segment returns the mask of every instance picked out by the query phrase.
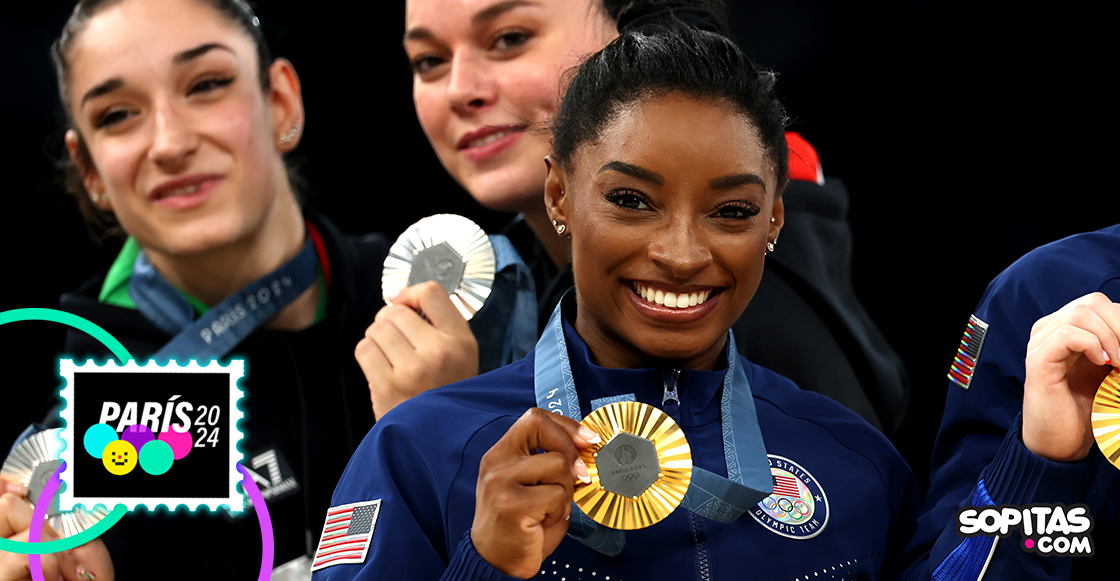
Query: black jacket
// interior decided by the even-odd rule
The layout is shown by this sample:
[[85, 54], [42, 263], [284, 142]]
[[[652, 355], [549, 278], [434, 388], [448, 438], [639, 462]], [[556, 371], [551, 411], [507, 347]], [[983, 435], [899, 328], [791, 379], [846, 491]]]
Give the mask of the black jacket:
[[[352, 453], [374, 423], [367, 383], [352, 353], [381, 305], [380, 275], [389, 244], [381, 234], [347, 238], [322, 216], [307, 213], [322, 235], [329, 262], [328, 316], [314, 326], [298, 333], [258, 329], [227, 357], [247, 360], [242, 405], [246, 418], [241, 422], [243, 463], [269, 483], [260, 485], [273, 523], [276, 567], [313, 551], [335, 486]], [[251, 508], [234, 518], [227, 513], [179, 512], [170, 516], [162, 507], [154, 513], [134, 511], [105, 535], [119, 579], [228, 579], [240, 581], [257, 578], [261, 560], [261, 536], [255, 512]], [[104, 278], [99, 276], [61, 299], [60, 308], [96, 323], [122, 342], [138, 361], [144, 361], [170, 339], [137, 311], [100, 303], [96, 300]], [[66, 336], [66, 354], [81, 360], [90, 357], [102, 362], [110, 355], [96, 339], [73, 329]], [[281, 477], [273, 478], [267, 465], [275, 451]]]

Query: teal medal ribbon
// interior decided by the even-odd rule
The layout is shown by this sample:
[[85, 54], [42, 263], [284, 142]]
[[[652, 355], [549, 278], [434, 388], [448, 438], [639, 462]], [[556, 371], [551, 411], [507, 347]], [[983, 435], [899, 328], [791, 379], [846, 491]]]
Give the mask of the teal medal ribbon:
[[157, 361], [177, 360], [185, 363], [191, 359], [202, 361], [222, 358], [265, 322], [280, 311], [314, 283], [318, 274], [318, 260], [314, 243], [310, 234], [301, 250], [291, 259], [272, 272], [247, 285], [214, 307], [199, 319], [194, 320], [194, 309], [178, 290], [155, 269], [144, 251], [137, 255], [129, 285], [129, 295], [145, 318], [174, 337], [152, 357]]
[[[728, 474], [726, 478], [694, 465], [690, 485], [680, 506], [694, 513], [724, 523], [731, 523], [773, 492], [773, 480], [748, 379], [739, 361], [733, 334], [728, 332], [727, 369], [723, 384], [721, 416], [725, 460]], [[563, 331], [562, 299], [554, 311], [544, 332], [536, 345], [534, 386], [537, 405], [546, 410], [581, 422], [582, 416]], [[568, 534], [599, 552], [612, 557], [622, 551], [625, 541], [624, 532], [600, 525], [589, 518], [574, 504]]]

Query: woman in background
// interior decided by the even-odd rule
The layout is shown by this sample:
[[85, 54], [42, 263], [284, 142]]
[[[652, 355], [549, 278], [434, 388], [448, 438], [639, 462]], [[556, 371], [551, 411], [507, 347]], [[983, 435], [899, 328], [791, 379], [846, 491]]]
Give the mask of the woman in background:
[[[546, 128], [555, 114], [566, 74], [588, 55], [598, 51], [617, 35], [619, 14], [630, 3], [616, 0], [539, 0], [535, 2], [408, 0], [404, 44], [414, 71], [414, 100], [419, 121], [444, 167], [474, 198], [487, 208], [521, 215], [505, 230], [534, 274], [538, 299], [538, 324], [543, 325], [560, 297], [572, 285], [569, 267], [570, 243], [555, 236], [541, 199], [550, 136]], [[740, 353], [789, 377], [806, 389], [833, 397], [888, 434], [898, 428], [906, 409], [908, 386], [903, 366], [856, 297], [850, 281], [851, 234], [847, 224], [847, 193], [839, 180], [824, 181], [813, 147], [791, 132], [790, 183], [786, 190], [787, 224], [779, 249], [767, 262], [766, 273], [753, 305], [735, 325]], [[387, 325], [376, 323], [356, 355], [370, 380], [374, 400], [385, 410], [419, 392], [411, 376], [397, 374], [383, 354], [387, 346], [400, 345]], [[644, 2], [651, 9], [672, 9], [680, 16], [713, 30], [725, 30], [722, 3], [683, 0]], [[422, 369], [423, 350], [396, 349], [402, 368]], [[418, 329], [419, 316], [400, 308], [395, 320]], [[701, 14], [720, 14], [713, 21]], [[811, 365], [803, 355], [813, 353]], [[765, 335], [750, 328], [766, 328]]]
[[[301, 208], [283, 157], [297, 146], [306, 125], [300, 83], [291, 62], [271, 59], [257, 17], [242, 0], [81, 0], [54, 47], [61, 99], [70, 119], [65, 141], [73, 164], [71, 189], [87, 216], [117, 224], [129, 238], [109, 271], [62, 298], [60, 308], [97, 324], [122, 342], [136, 359], [246, 359], [242, 450], [246, 467], [257, 472], [274, 528], [276, 580], [308, 578], [311, 538], [320, 534], [333, 485], [359, 442], [373, 424], [367, 382], [353, 359], [353, 349], [381, 306], [380, 271], [389, 245], [383, 236], [347, 237], [315, 210]], [[259, 525], [251, 510], [234, 518], [224, 514], [157, 511], [130, 515], [104, 536], [113, 565], [77, 562], [99, 578], [134, 579], [255, 579], [260, 565]], [[245, 332], [224, 349], [184, 341], [190, 328], [225, 310], [224, 300], [266, 275], [283, 272], [305, 280], [271, 299], [273, 305], [292, 299], [266, 317], [241, 319], [232, 330]], [[7, 518], [6, 536], [26, 533], [31, 507], [19, 494], [6, 494], [2, 506]], [[67, 333], [65, 355], [103, 361], [110, 356], [91, 336], [75, 331]], [[430, 387], [475, 374], [478, 360], [470, 361], [472, 336], [459, 317], [468, 372], [448, 363], [438, 370], [451, 375]], [[4, 555], [9, 579], [27, 576], [27, 557]], [[61, 572], [69, 579], [77, 573], [68, 563]], [[432, 320], [442, 314], [436, 305], [428, 310]], [[432, 291], [423, 285], [413, 293]]]
[[[580, 68], [556, 117], [544, 195], [551, 236], [571, 240], [575, 290], [558, 303], [534, 353], [499, 370], [422, 394], [400, 405], [376, 425], [349, 464], [332, 501], [336, 511], [362, 515], [369, 529], [348, 538], [325, 533], [315, 560], [315, 579], [498, 580], [537, 577], [575, 580], [658, 579], [800, 578], [824, 571], [847, 579], [892, 577], [911, 529], [918, 496], [914, 477], [885, 437], [845, 408], [739, 356], [729, 331], [757, 290], [770, 250], [783, 227], [787, 158], [784, 110], [773, 93], [774, 75], [756, 68], [727, 38], [689, 27], [668, 13], [636, 14], [634, 25]], [[606, 404], [659, 407], [681, 427], [691, 449], [693, 485], [681, 506], [653, 526], [624, 532], [595, 525], [573, 509], [574, 488], [592, 481], [578, 449], [595, 444], [597, 436], [574, 422]], [[601, 476], [605, 457], [620, 457], [600, 449], [597, 464]]]

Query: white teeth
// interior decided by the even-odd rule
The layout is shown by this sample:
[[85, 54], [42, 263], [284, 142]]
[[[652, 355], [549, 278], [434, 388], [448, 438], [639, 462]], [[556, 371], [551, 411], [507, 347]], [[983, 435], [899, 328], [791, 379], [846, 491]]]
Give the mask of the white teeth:
[[648, 302], [667, 307], [682, 309], [704, 303], [711, 294], [711, 290], [692, 293], [679, 293], [667, 292], [647, 287], [635, 282], [634, 289], [642, 298]]
[[179, 188], [165, 193], [162, 197], [164, 198], [190, 195], [197, 192], [200, 188], [202, 184], [195, 184], [195, 185]]
[[486, 145], [513, 133], [512, 129], [495, 133], [468, 143], [469, 148], [485, 146]]

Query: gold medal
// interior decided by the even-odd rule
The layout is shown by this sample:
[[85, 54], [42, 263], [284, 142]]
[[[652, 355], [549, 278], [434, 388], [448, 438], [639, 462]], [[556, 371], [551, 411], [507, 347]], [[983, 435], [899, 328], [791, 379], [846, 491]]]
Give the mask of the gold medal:
[[432, 280], [438, 282], [448, 293], [452, 301], [464, 317], [469, 320], [480, 310], [490, 294], [495, 275], [496, 263], [495, 253], [488, 237], [483, 230], [472, 221], [461, 216], [449, 214], [438, 214], [422, 219], [405, 230], [391, 247], [384, 264], [382, 286], [384, 295], [395, 295], [405, 287]]
[[[46, 484], [62, 462], [61, 457], [63, 445], [60, 435], [61, 429], [55, 428], [36, 433], [23, 440], [4, 461], [0, 473], [8, 480], [25, 486], [29, 489], [26, 496], [33, 505], [38, 503]], [[86, 530], [107, 516], [108, 512], [101, 506], [88, 511], [78, 507], [70, 511], [59, 511], [57, 495], [48, 509], [46, 521], [64, 538], [75, 535]]]
[[1094, 437], [1100, 449], [1108, 461], [1116, 467], [1120, 469], [1120, 370], [1113, 369], [1102, 383], [1095, 396], [1092, 408], [1091, 421]]
[[664, 519], [679, 506], [689, 486], [692, 473], [691, 451], [683, 432], [673, 420], [661, 410], [647, 404], [636, 402], [615, 402], [595, 410], [582, 421], [583, 425], [601, 436], [603, 442], [581, 450], [581, 456], [588, 468], [591, 480], [589, 484], [576, 483], [574, 499], [578, 507], [595, 522], [614, 529], [633, 530], [648, 527]]

